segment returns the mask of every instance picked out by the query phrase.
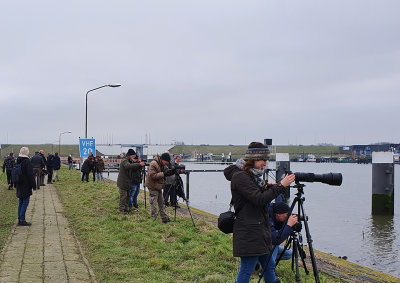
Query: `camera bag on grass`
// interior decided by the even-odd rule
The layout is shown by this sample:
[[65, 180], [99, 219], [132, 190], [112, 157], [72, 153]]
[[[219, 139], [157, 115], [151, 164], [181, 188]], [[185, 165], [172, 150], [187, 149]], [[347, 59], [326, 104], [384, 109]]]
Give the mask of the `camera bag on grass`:
[[226, 234], [232, 233], [233, 231], [233, 226], [235, 221], [236, 215], [239, 211], [235, 212], [232, 211], [232, 208], [233, 204], [231, 199], [229, 210], [220, 214], [218, 218], [218, 226], [219, 230]]

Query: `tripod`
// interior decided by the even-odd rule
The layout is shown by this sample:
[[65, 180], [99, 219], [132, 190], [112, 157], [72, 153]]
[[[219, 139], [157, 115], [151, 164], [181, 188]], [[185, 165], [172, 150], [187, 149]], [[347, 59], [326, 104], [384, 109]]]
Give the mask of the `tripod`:
[[303, 266], [307, 275], [309, 274], [305, 261], [306, 255], [305, 251], [303, 249], [302, 236], [299, 231], [293, 231], [284, 247], [283, 251], [282, 252], [279, 256], [276, 261], [276, 265], [278, 264], [286, 250], [293, 244], [292, 261], [292, 263], [291, 267], [293, 271], [295, 265], [296, 268], [296, 273], [295, 277], [296, 281], [300, 281], [298, 258], [300, 255], [301, 261], [302, 259]]
[[[176, 174], [175, 172], [175, 181], [174, 185], [169, 187], [166, 193], [167, 199], [169, 195], [169, 191], [172, 189], [176, 191], [176, 195], [177, 197], [181, 197], [185, 202], [192, 221], [194, 227], [196, 227], [191, 212], [188, 201], [185, 196], [183, 188], [183, 182], [179, 175], [178, 171]], [[176, 221], [176, 216], [177, 206], [177, 202], [174, 207], [174, 221]], [[159, 210], [157, 215], [157, 217], [160, 212]]]
[[[296, 187], [298, 191], [292, 203], [287, 217], [283, 226], [283, 228], [286, 224], [288, 219], [292, 212], [295, 205], [297, 204], [298, 212], [297, 216], [299, 223], [303, 222], [305, 228], [306, 236], [310, 254], [315, 282], [320, 282], [318, 272], [315, 256], [313, 251], [312, 240], [308, 224], [308, 217], [305, 215], [303, 203], [306, 199], [302, 196], [304, 193], [304, 189], [305, 185], [300, 183], [296, 182], [295, 189]], [[296, 267], [296, 276], [295, 274], [296, 281], [300, 281], [299, 269], [298, 262], [298, 256], [300, 255], [306, 274], [310, 274], [308, 270], [305, 263], [305, 258], [306, 256], [302, 246], [302, 237], [300, 233], [301, 227], [298, 229], [294, 229], [298, 231], [293, 231], [283, 251], [277, 260], [276, 265], [278, 264], [280, 259], [282, 255], [287, 249], [291, 242], [293, 243], [292, 264], [292, 271], [294, 263]]]

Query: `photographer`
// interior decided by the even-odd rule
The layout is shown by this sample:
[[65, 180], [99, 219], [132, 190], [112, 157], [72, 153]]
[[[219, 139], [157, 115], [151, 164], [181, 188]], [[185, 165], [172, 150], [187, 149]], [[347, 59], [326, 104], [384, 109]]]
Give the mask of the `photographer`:
[[128, 206], [130, 192], [134, 194], [137, 188], [132, 188], [132, 170], [140, 170], [144, 166], [144, 162], [138, 163], [133, 161], [136, 156], [136, 152], [132, 149], [129, 149], [125, 157], [121, 162], [119, 168], [119, 172], [117, 180], [117, 185], [119, 189], [120, 196], [119, 205], [119, 210], [121, 214], [125, 215], [129, 213], [129, 204]]
[[131, 170], [131, 177], [132, 183], [130, 189], [128, 204], [129, 209], [132, 209], [133, 206], [136, 211], [138, 208], [138, 204], [137, 199], [140, 189], [140, 184], [142, 181], [142, 172], [145, 165], [146, 164], [142, 161], [138, 159], [137, 155], [134, 155], [132, 159], [132, 163], [136, 164], [140, 164], [140, 166], [137, 166]]
[[[233, 228], [233, 256], [241, 258], [240, 268], [237, 277], [236, 282], [240, 283], [249, 282], [251, 275], [254, 271], [256, 265], [259, 261], [264, 269], [268, 265], [274, 265], [271, 257], [272, 249], [271, 234], [269, 225], [268, 214], [264, 207], [279, 195], [285, 191], [285, 187], [289, 186], [293, 182], [295, 178], [294, 174], [286, 175], [279, 184], [271, 185], [267, 190], [265, 182], [262, 178], [267, 161], [269, 158], [269, 148], [264, 144], [257, 142], [252, 142], [249, 145], [244, 158], [237, 161], [235, 165], [231, 165], [224, 170], [224, 175], [231, 183], [232, 202], [235, 210], [236, 218]], [[275, 276], [275, 272], [267, 272], [271, 269], [267, 268], [263, 275], [265, 282], [281, 282]]]
[[167, 167], [170, 162], [171, 158], [169, 153], [164, 153], [160, 156], [156, 156], [149, 166], [148, 171], [146, 178], [145, 185], [149, 190], [150, 196], [151, 216], [156, 219], [158, 215], [156, 205], [158, 204], [159, 211], [162, 219], [162, 223], [167, 223], [171, 221], [165, 211], [164, 200], [162, 194], [162, 189], [164, 185], [164, 177], [172, 176], [175, 172]]
[[174, 160], [171, 160], [170, 164], [170, 168], [174, 170], [175, 169], [176, 170], [174, 175], [166, 177], [165, 180], [165, 185], [163, 191], [163, 199], [164, 197], [165, 206], [169, 206], [169, 204], [168, 200], [170, 197], [170, 203], [172, 207], [180, 208], [180, 207], [177, 202], [177, 196], [175, 184], [176, 184], [177, 173], [185, 173], [184, 169], [178, 169], [182, 166], [179, 165], [181, 158], [178, 154], [178, 156], [175, 156]]
[[[287, 217], [290, 210], [289, 206], [284, 202], [278, 201], [269, 205], [269, 217], [271, 232], [271, 237], [273, 246], [276, 246], [272, 254], [271, 260], [274, 264], [277, 257], [279, 257], [283, 251], [284, 247], [279, 245], [288, 238], [293, 231], [298, 219], [296, 215], [290, 215], [288, 219], [286, 225], [285, 222]], [[281, 257], [282, 260], [286, 260], [292, 257], [292, 249], [287, 249]], [[274, 272], [275, 264], [274, 267], [270, 266], [271, 268], [271, 272]]]

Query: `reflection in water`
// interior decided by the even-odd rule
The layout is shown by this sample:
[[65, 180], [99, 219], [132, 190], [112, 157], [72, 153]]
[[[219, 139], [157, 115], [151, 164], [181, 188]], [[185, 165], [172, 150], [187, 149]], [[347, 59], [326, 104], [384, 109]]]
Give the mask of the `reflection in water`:
[[398, 269], [400, 264], [397, 257], [393, 257], [393, 254], [400, 254], [399, 246], [396, 245], [396, 240], [397, 236], [394, 227], [394, 217], [390, 216], [374, 215], [376, 216], [371, 216], [364, 230], [364, 237], [362, 243], [362, 249], [369, 252], [364, 253], [369, 256], [369, 260], [371, 261], [373, 265], [384, 265], [388, 268], [388, 272], [393, 272]]

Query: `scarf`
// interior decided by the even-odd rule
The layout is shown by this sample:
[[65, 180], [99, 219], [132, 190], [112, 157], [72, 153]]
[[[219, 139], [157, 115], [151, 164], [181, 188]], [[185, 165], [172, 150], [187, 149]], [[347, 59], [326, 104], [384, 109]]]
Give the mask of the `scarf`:
[[[250, 170], [256, 182], [259, 186], [264, 188], [265, 186], [265, 180], [262, 178], [265, 170], [253, 168]], [[235, 164], [239, 169], [243, 170], [243, 167], [245, 163], [245, 159], [241, 158], [237, 160]]]

